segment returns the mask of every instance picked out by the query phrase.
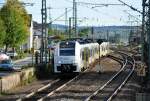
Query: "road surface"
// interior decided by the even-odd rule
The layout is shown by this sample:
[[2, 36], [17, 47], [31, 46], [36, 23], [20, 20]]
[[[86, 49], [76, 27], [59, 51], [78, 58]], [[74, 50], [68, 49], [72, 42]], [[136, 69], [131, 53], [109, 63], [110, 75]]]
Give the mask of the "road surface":
[[[22, 70], [20, 69], [24, 66], [27, 66], [28, 64], [32, 64], [32, 57], [25, 57], [27, 58], [16, 60], [17, 61], [13, 61], [14, 67], [16, 70]], [[0, 77], [8, 75], [13, 72], [15, 71], [0, 71]], [[33, 58], [33, 64], [34, 62], [35, 58], [34, 60]]]

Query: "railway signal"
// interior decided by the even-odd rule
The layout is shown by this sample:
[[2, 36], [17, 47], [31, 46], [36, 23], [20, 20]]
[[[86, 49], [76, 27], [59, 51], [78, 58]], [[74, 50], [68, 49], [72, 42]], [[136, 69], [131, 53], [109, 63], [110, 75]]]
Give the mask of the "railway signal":
[[97, 42], [99, 45], [99, 63], [100, 69], [98, 73], [101, 74], [102, 71], [100, 70], [102, 70], [100, 58], [101, 49], [100, 48], [100, 44], [104, 42], [103, 41], [102, 39], [98, 39]]

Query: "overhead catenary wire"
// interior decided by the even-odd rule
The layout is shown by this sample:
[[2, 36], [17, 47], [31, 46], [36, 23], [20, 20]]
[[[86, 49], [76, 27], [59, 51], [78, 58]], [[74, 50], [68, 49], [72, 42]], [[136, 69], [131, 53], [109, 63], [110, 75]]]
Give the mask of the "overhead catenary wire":
[[[109, 5], [112, 6], [116, 6], [114, 5], [119, 6], [124, 6], [124, 4], [114, 3], [107, 3], [109, 4], [105, 3], [107, 4], [103, 3], [97, 3], [83, 2], [78, 2], [76, 3], [80, 6], [83, 6], [90, 9], [94, 11], [102, 14], [105, 15], [109, 16], [115, 20], [118, 19], [118, 18], [107, 13], [101, 12], [98, 10], [94, 8], [96, 7], [108, 7]], [[64, 0], [71, 3], [73, 2], [69, 0], [68, 0]], [[93, 6], [94, 7], [89, 7], [89, 6]], [[123, 20], [122, 18], [120, 21]], [[122, 21], [125, 22], [127, 21]], [[119, 19], [120, 19], [120, 18], [119, 17]]]
[[143, 13], [139, 10], [130, 5], [129, 5], [121, 0], [117, 0], [128, 7], [133, 10], [141, 14]]
[[137, 17], [136, 17], [125, 10], [123, 11], [126, 13], [137, 20], [137, 21], [142, 22], [141, 19], [140, 19]]
[[[64, 14], [67, 12], [63, 12], [63, 14], [62, 14], [50, 22], [51, 23], [52, 23], [57, 20], [66, 15]], [[72, 8], [68, 10], [66, 11], [69, 12], [73, 10]]]
[[[110, 15], [107, 13], [102, 12], [94, 8], [88, 7], [89, 6], [79, 4], [79, 6], [83, 6], [94, 11], [99, 13], [110, 17], [114, 19], [114, 20], [119, 19], [117, 17]], [[122, 21], [125, 22], [127, 21]]]
[[[79, 4], [90, 5], [95, 6], [93, 5], [98, 6], [104, 5], [102, 6], [115, 5], [123, 5], [125, 4], [121, 4], [117, 3], [119, 4], [113, 3], [96, 3], [84, 2], [77, 2], [77, 4]], [[71, 3], [73, 2], [69, 0], [68, 0], [64, 0]]]

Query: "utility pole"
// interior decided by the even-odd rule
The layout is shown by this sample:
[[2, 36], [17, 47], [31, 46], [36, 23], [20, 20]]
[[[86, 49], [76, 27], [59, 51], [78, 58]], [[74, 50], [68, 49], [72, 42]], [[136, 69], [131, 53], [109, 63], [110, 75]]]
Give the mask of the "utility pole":
[[40, 61], [41, 59], [41, 63], [44, 63], [43, 58], [45, 54], [45, 63], [47, 63], [47, 11], [46, 4], [46, 0], [42, 0], [42, 7], [41, 11], [42, 17], [42, 38], [41, 43], [41, 47], [40, 54], [41, 52], [40, 56], [41, 55], [40, 59], [41, 57]]
[[107, 29], [107, 41], [109, 41], [109, 31]]
[[68, 32], [69, 36], [69, 40], [71, 37], [71, 32], [72, 34], [71, 27], [71, 17], [69, 17], [69, 34]]
[[51, 31], [52, 28], [52, 22], [51, 9], [52, 9], [51, 6], [47, 8], [49, 11], [49, 25]]
[[73, 1], [73, 35], [74, 33], [75, 37], [78, 37], [77, 32], [77, 2], [74, 0]]
[[75, 34], [78, 39], [77, 25], [77, 2], [75, 2]]
[[148, 51], [149, 49], [148, 54], [148, 63], [149, 73], [150, 75], [150, 0], [148, 2], [148, 24], [147, 28], [149, 29], [147, 29], [148, 31], [147, 35], [148, 33]]
[[92, 39], [94, 42], [94, 27], [91, 27], [91, 29]]
[[73, 14], [72, 19], [73, 31], [74, 36], [75, 35], [74, 31], [75, 27], [75, 0], [73, 0]]
[[145, 33], [145, 12], [146, 2], [145, 4], [146, 0], [142, 0], [143, 11], [142, 16], [142, 27], [141, 38], [142, 50], [141, 61], [144, 62], [144, 49], [145, 37], [144, 39]]
[[66, 34], [68, 31], [68, 12], [66, 7], [65, 10], [65, 22], [66, 30]]

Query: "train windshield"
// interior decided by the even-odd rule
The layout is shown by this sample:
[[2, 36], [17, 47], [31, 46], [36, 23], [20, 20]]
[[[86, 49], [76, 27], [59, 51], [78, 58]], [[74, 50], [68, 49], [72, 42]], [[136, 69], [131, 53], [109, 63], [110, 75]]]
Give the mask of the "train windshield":
[[75, 43], [73, 42], [61, 42], [60, 45], [60, 56], [75, 56]]
[[60, 49], [60, 56], [75, 56], [75, 49], [73, 48], [69, 48], [71, 49]]

